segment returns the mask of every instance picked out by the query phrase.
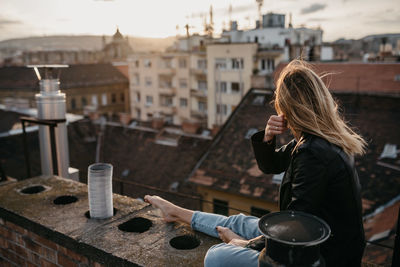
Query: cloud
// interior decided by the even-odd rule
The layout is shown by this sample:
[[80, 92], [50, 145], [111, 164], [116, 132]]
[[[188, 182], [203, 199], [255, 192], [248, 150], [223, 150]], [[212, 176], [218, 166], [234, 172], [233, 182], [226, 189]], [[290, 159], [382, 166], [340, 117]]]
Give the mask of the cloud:
[[0, 16], [0, 28], [4, 28], [4, 26], [14, 25], [18, 24], [22, 24], [22, 21], [10, 19], [5, 18]]
[[320, 10], [322, 10], [326, 8], [327, 4], [321, 4], [315, 3], [311, 5], [302, 9], [301, 10], [301, 14], [308, 14], [316, 12]]
[[322, 22], [331, 20], [331, 18], [310, 18], [306, 20], [309, 22]]

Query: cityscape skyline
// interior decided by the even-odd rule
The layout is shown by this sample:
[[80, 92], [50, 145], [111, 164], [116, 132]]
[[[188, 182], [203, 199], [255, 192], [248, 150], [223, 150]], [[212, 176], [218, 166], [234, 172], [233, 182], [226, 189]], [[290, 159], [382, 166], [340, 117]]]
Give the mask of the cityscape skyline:
[[[114, 33], [117, 25], [125, 35], [144, 37], [165, 37], [185, 34], [185, 24], [189, 23], [191, 33], [202, 33], [204, 20], [209, 21], [209, 8], [213, 5], [213, 17], [215, 33], [221, 33], [224, 24], [228, 29], [229, 19], [238, 21], [240, 29], [254, 28], [258, 13], [256, 1], [250, 0], [243, 0], [229, 1], [223, 0], [187, 1], [183, 2], [178, 0], [146, 2], [140, 2], [140, 9], [137, 1], [121, 0], [88, 0], [80, 1], [42, 0], [38, 2], [19, 0], [15, 1], [7, 0], [2, 0], [0, 16], [0, 40], [47, 35], [110, 35]], [[371, 0], [352, 0], [334, 1], [322, 0], [318, 1], [312, 0], [297, 1], [293, 0], [263, 1], [262, 14], [269, 12], [286, 14], [286, 26], [289, 21], [289, 14], [292, 14], [293, 27], [321, 27], [324, 32], [324, 41], [333, 41], [340, 38], [357, 39], [371, 34], [390, 33], [400, 32], [400, 0], [383, 0], [378, 2]], [[228, 10], [231, 4], [232, 10], [230, 14]]]

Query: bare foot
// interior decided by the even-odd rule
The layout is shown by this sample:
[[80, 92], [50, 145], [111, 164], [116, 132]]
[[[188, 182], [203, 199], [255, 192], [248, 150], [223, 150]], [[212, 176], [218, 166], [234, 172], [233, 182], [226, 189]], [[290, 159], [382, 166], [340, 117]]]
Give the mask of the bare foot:
[[150, 203], [153, 207], [158, 208], [160, 209], [163, 215], [164, 220], [167, 222], [174, 222], [178, 220], [178, 216], [177, 218], [174, 213], [178, 207], [173, 204], [172, 203], [157, 196], [151, 196], [147, 195], [144, 197], [144, 201]]
[[227, 227], [217, 226], [216, 228], [218, 232], [218, 234], [221, 240], [226, 243], [230, 243], [233, 239], [241, 240], [245, 240], [245, 239], [235, 233], [228, 228]]

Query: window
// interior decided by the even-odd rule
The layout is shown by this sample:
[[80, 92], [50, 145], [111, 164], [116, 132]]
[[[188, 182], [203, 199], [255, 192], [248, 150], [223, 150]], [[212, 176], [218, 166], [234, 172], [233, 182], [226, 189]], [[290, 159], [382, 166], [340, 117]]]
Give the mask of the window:
[[215, 65], [216, 69], [225, 70], [227, 68], [226, 59], [224, 58], [217, 58], [215, 62]]
[[240, 93], [240, 84], [236, 82], [232, 82], [231, 85], [231, 92], [234, 93]]
[[125, 94], [123, 93], [121, 93], [120, 96], [120, 101], [123, 102], [124, 102], [125, 98]]
[[102, 104], [103, 106], [107, 105], [107, 95], [108, 94], [104, 93], [102, 95]]
[[180, 107], [187, 107], [188, 102], [186, 98], [180, 98]]
[[162, 95], [160, 95], [160, 105], [162, 106], [169, 107], [173, 106], [173, 100], [172, 96]]
[[161, 64], [162, 67], [165, 68], [172, 68], [172, 59], [168, 58], [169, 59], [162, 59]]
[[81, 101], [82, 105], [82, 107], [85, 107], [87, 105], [87, 101], [86, 97], [82, 97]]
[[151, 96], [146, 96], [146, 104], [147, 106], [151, 106], [153, 103], [153, 97]]
[[182, 88], [187, 88], [187, 80], [185, 79], [179, 79], [179, 87]]
[[98, 106], [98, 100], [97, 95], [92, 95], [92, 105], [96, 107]]
[[206, 69], [207, 67], [207, 60], [203, 59], [199, 59], [198, 61], [197, 59], [197, 68], [200, 69]]
[[182, 58], [180, 58], [179, 61], [179, 68], [186, 68], [187, 66], [187, 64], [186, 59]]
[[266, 68], [265, 59], [262, 59], [261, 62], [261, 70], [265, 70]]
[[217, 113], [220, 114], [227, 115], [227, 105], [223, 104], [217, 104]]
[[207, 82], [205, 81], [198, 81], [198, 89], [201, 90], [207, 90]]
[[243, 58], [232, 58], [231, 61], [231, 68], [234, 69], [243, 69], [244, 65], [244, 63]]
[[229, 212], [228, 210], [229, 210], [228, 202], [226, 201], [221, 200], [217, 199], [213, 199], [213, 213], [228, 216]]
[[138, 75], [137, 73], [133, 75], [132, 81], [133, 85], [140, 85], [140, 80], [139, 73]]
[[227, 83], [225, 82], [220, 82], [219, 87], [219, 91], [222, 93], [226, 93], [227, 91]]
[[172, 80], [163, 78], [162, 77], [159, 81], [159, 87], [162, 88], [172, 88]]
[[143, 64], [145, 68], [151, 68], [152, 64], [150, 59], [144, 59], [144, 64]]
[[283, 180], [284, 172], [283, 172], [279, 174], [274, 174], [272, 178], [272, 183], [277, 184], [281, 184], [282, 180]]
[[116, 95], [117, 94], [113, 93], [111, 95], [111, 101], [112, 103], [116, 103]]
[[198, 103], [198, 110], [201, 112], [206, 112], [207, 108], [207, 106], [206, 102], [200, 101]]
[[268, 214], [271, 212], [268, 210], [264, 209], [255, 207], [251, 207], [251, 215], [256, 217], [260, 217], [259, 218], [266, 214]]
[[139, 119], [141, 118], [141, 110], [140, 109], [136, 109], [136, 118]]
[[395, 74], [394, 81], [400, 81], [400, 74], [397, 74], [396, 76]]
[[136, 102], [140, 102], [141, 98], [140, 96], [140, 92], [136, 92], [135, 95], [135, 100]]
[[71, 109], [74, 109], [72, 110], [76, 109], [76, 102], [75, 98], [72, 98], [71, 101]]
[[136, 68], [139, 68], [139, 60], [135, 60], [134, 64]]
[[145, 77], [145, 86], [147, 87], [151, 87], [152, 85], [152, 78], [150, 77]]

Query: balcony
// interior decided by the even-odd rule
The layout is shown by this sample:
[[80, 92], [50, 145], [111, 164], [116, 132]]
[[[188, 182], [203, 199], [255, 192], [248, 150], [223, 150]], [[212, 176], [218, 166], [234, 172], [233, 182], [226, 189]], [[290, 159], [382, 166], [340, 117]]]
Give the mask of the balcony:
[[206, 68], [202, 69], [198, 68], [192, 68], [190, 69], [190, 73], [191, 75], [202, 76], [206, 76], [207, 74], [207, 70]]
[[195, 118], [202, 119], [206, 119], [207, 117], [207, 111], [191, 110], [191, 116]]
[[191, 96], [192, 96], [200, 98], [207, 98], [207, 90], [203, 89], [191, 89]]
[[177, 91], [176, 87], [159, 87], [158, 90], [159, 94], [162, 95], [160, 94], [164, 95], [168, 95], [172, 96], [176, 95]]
[[177, 107], [175, 106], [165, 106], [167, 105], [163, 106], [161, 105], [159, 108], [159, 110], [162, 114], [167, 115], [173, 115], [177, 114]]
[[171, 67], [164, 67], [166, 68], [162, 68], [158, 69], [158, 74], [161, 75], [168, 76], [172, 76], [176, 74], [176, 69], [175, 69]]
[[272, 74], [267, 74], [263, 75], [259, 74], [253, 74], [251, 77], [251, 87], [260, 89], [273, 88], [273, 81]]

